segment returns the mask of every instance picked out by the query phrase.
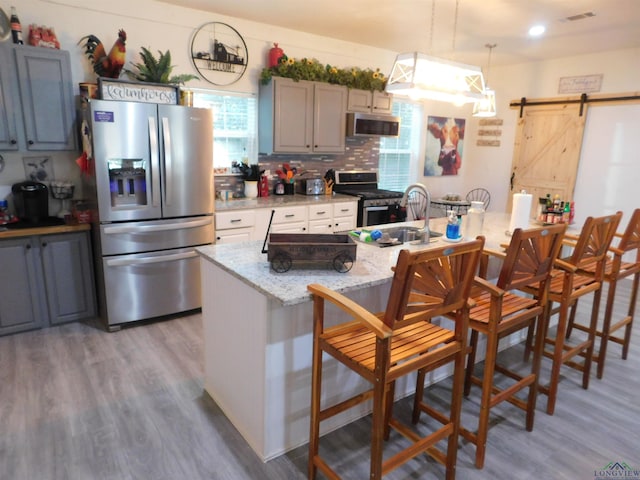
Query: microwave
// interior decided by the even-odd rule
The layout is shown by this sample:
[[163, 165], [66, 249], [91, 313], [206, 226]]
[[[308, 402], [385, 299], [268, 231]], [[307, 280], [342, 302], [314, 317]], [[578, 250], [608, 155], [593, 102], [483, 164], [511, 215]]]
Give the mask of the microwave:
[[399, 134], [400, 122], [400, 118], [392, 115], [379, 115], [363, 113], [347, 113], [347, 136], [388, 136], [397, 137]]

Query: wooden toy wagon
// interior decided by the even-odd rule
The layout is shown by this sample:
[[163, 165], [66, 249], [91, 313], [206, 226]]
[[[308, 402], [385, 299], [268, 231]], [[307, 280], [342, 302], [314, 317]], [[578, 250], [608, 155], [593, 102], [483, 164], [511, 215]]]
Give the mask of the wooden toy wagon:
[[329, 262], [337, 272], [344, 273], [351, 269], [356, 258], [356, 250], [357, 246], [353, 239], [347, 234], [299, 234], [271, 233], [269, 237], [267, 257], [272, 269], [279, 273], [288, 271], [294, 261], [307, 262]]

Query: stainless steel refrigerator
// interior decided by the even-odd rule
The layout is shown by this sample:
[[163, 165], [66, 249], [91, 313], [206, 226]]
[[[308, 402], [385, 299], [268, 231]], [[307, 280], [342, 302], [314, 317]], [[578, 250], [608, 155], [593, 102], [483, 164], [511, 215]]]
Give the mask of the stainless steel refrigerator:
[[91, 136], [94, 164], [84, 186], [84, 191], [94, 202], [93, 232], [100, 314], [109, 329], [114, 330], [125, 323], [180, 313], [201, 308], [199, 260], [195, 247], [212, 243], [214, 238], [213, 215], [213, 120], [211, 110], [172, 105], [96, 100], [91, 100], [83, 116]]

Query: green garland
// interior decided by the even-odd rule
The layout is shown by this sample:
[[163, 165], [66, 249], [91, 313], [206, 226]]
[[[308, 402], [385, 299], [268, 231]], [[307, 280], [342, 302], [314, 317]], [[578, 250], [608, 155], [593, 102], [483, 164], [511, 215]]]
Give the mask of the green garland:
[[386, 79], [379, 69], [362, 69], [355, 67], [348, 69], [344, 69], [322, 64], [317, 60], [304, 58], [298, 60], [282, 55], [277, 66], [264, 68], [260, 75], [260, 82], [264, 85], [268, 84], [273, 76], [289, 78], [295, 81], [304, 80], [323, 82], [338, 85], [342, 85], [350, 88], [374, 91], [385, 91]]

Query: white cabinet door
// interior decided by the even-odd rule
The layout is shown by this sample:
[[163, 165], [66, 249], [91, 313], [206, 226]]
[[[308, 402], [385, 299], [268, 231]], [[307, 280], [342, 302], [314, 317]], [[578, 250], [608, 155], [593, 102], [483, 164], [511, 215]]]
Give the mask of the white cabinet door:
[[255, 223], [255, 210], [236, 210], [238, 211], [216, 212], [215, 215], [215, 227], [216, 231], [246, 227], [252, 227]]
[[215, 244], [226, 243], [234, 243], [252, 240], [253, 236], [256, 214], [255, 210], [237, 210], [237, 211], [215, 212]]
[[344, 202], [333, 204], [333, 232], [344, 232], [356, 228], [357, 222], [357, 202]]
[[270, 233], [307, 233], [307, 222], [289, 222], [291, 223], [279, 224], [272, 224]]
[[246, 228], [237, 228], [233, 229], [223, 230], [216, 232], [215, 243], [218, 244], [222, 244], [235, 243], [252, 240], [253, 229], [251, 226]]
[[332, 221], [326, 220], [317, 220], [313, 221], [309, 221], [309, 227], [308, 232], [314, 234], [330, 234], [334, 232], [333, 224]]

